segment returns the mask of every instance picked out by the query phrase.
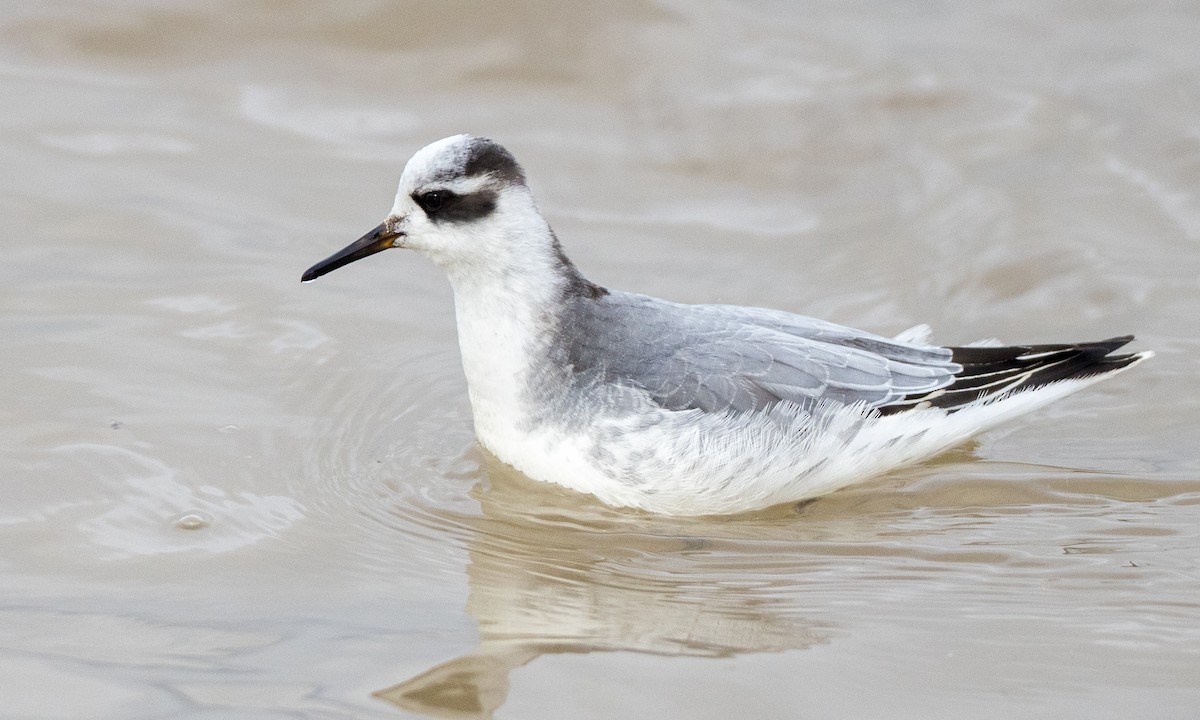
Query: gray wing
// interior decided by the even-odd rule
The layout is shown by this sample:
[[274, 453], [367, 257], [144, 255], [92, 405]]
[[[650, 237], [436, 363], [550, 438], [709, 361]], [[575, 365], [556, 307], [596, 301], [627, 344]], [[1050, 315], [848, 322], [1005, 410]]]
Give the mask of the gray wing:
[[583, 300], [565, 316], [568, 359], [577, 373], [592, 380], [621, 383], [641, 388], [662, 407], [673, 410], [742, 411], [758, 409], [784, 401], [811, 408], [820, 401], [881, 407], [910, 395], [931, 392], [949, 384], [960, 369], [947, 349], [900, 342], [826, 322], [774, 310], [716, 305], [681, 305], [630, 293], [614, 293], [595, 300]]

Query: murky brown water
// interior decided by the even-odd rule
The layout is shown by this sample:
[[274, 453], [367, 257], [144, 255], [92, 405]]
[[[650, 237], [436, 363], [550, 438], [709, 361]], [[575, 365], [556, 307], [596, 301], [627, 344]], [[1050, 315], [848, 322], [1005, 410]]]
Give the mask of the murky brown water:
[[[0, 156], [3, 160], [0, 355], [6, 378], [0, 415], [0, 715], [16, 718], [386, 718], [417, 714], [519, 718], [829, 718], [1196, 717], [1200, 703], [1200, 409], [1197, 392], [1200, 310], [1200, 7], [1192, 2], [1113, 5], [1025, 2], [905, 9], [891, 2], [534, 4], [518, 8], [468, 3], [132, 2], [8, 4], [0, 13]], [[929, 464], [807, 504], [736, 519], [671, 520], [615, 511], [515, 475], [473, 445], [447, 284], [434, 267], [401, 252], [370, 259], [313, 286], [300, 286], [300, 271], [377, 223], [388, 209], [403, 160], [424, 143], [462, 130], [495, 136], [517, 153], [567, 250], [596, 281], [682, 300], [770, 305], [888, 333], [928, 320], [942, 341], [1088, 339], [1135, 331], [1156, 360]]]

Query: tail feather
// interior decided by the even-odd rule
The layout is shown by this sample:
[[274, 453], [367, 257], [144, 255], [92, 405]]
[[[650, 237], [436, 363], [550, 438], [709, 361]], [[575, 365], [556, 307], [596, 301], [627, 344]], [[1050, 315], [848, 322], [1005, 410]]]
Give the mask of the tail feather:
[[989, 398], [1035, 389], [1058, 381], [1087, 378], [1120, 371], [1152, 355], [1148, 352], [1113, 355], [1115, 351], [1133, 340], [1132, 334], [1094, 342], [996, 347], [974, 346], [950, 348], [953, 361], [961, 365], [962, 369], [950, 384], [932, 392], [909, 396], [879, 409], [880, 413], [886, 415], [918, 407], [936, 407], [953, 411]]

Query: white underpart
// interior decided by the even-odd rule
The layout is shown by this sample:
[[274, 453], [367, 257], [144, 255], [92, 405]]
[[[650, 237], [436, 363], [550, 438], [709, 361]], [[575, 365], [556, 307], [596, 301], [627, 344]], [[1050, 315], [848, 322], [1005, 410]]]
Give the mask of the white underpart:
[[[869, 416], [855, 408], [834, 409], [818, 421], [804, 413], [790, 412], [790, 423], [778, 423], [759, 414], [729, 414], [659, 411], [659, 423], [651, 429], [625, 433], [606, 449], [618, 456], [610, 468], [598, 465], [591, 449], [596, 437], [628, 420], [597, 418], [598, 427], [565, 437], [548, 430], [519, 437], [480, 434], [481, 442], [501, 459], [532, 477], [594, 495], [610, 505], [638, 507], [652, 512], [679, 515], [731, 514], [816, 497], [928, 458], [997, 425], [1034, 410], [1109, 376], [1101, 375], [1057, 382], [1037, 389], [966, 407], [951, 414], [936, 408], [918, 409], [882, 417]], [[787, 407], [776, 411], [788, 415]]]
[[471, 282], [471, 278], [461, 278], [454, 282], [455, 304], [460, 348], [476, 433], [481, 442], [500, 458], [514, 465], [511, 448], [525, 448], [527, 439], [519, 428], [536, 409], [528, 407], [522, 393], [524, 379], [530, 371], [530, 361], [524, 345], [537, 321], [538, 308], [529, 303], [530, 296], [536, 296], [536, 287], [526, 287], [518, 280], [505, 285]]

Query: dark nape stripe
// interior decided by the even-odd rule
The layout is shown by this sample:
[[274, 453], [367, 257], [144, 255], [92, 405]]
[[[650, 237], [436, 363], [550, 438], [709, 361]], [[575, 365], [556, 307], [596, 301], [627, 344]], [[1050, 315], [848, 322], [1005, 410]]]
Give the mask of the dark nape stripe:
[[583, 276], [569, 258], [565, 254], [555, 233], [551, 229], [552, 249], [555, 257], [559, 264], [563, 276], [568, 280], [563, 289], [567, 296], [580, 297], [595, 300], [610, 294], [607, 289], [588, 280]]
[[523, 170], [514, 157], [505, 148], [488, 138], [475, 138], [469, 148], [467, 158], [463, 168], [463, 176], [470, 177], [487, 174], [505, 182], [524, 185], [526, 181]]

